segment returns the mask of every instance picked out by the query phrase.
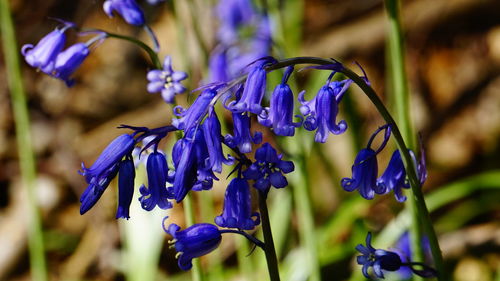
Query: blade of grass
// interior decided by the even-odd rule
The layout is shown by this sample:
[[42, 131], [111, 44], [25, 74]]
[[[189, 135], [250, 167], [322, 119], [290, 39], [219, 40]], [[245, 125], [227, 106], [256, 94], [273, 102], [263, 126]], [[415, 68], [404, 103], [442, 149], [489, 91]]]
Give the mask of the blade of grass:
[[42, 224], [37, 201], [35, 188], [36, 170], [35, 165], [36, 162], [31, 140], [29, 114], [23, 84], [19, 62], [19, 55], [20, 49], [17, 44], [8, 0], [0, 0], [0, 25], [3, 42], [3, 48], [8, 84], [10, 91], [15, 122], [17, 144], [22, 180], [28, 198], [27, 215], [28, 242], [32, 280], [43, 281], [47, 280], [47, 273], [44, 246]]

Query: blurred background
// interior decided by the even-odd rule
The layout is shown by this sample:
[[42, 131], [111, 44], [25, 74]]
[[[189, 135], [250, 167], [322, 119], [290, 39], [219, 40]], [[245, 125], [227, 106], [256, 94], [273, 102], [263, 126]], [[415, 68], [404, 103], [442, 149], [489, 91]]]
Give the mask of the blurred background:
[[[94, 161], [105, 146], [122, 132], [114, 128], [121, 124], [154, 127], [170, 124], [171, 109], [159, 96], [147, 93], [145, 76], [151, 65], [145, 53], [134, 45], [109, 38], [93, 51], [75, 75], [78, 83], [72, 88], [31, 68], [22, 60], [22, 75], [28, 100], [32, 137], [36, 159], [36, 193], [40, 204], [48, 271], [51, 280], [190, 280], [190, 273], [181, 273], [161, 227], [162, 212], [143, 214], [134, 198], [130, 221], [115, 221], [116, 187], [114, 182], [94, 208], [84, 216], [79, 215], [79, 197], [87, 185], [78, 172], [82, 161], [88, 165]], [[425, 148], [429, 175], [424, 190], [443, 252], [447, 268], [455, 280], [474, 281], [500, 280], [500, 0], [410, 0], [402, 2], [402, 18], [405, 37], [405, 57], [411, 95], [411, 114]], [[303, 254], [302, 222], [295, 206], [302, 199], [292, 188], [305, 183], [311, 201], [315, 241], [322, 280], [361, 280], [354, 258], [356, 245], [363, 242], [367, 231], [390, 234], [390, 229], [402, 221], [402, 228], [384, 242], [390, 244], [404, 229], [403, 206], [390, 195], [376, 197], [373, 201], [360, 200], [359, 195], [344, 192], [339, 179], [351, 176], [351, 165], [358, 149], [365, 146], [369, 136], [383, 121], [365, 96], [354, 85], [340, 108], [351, 129], [342, 136], [330, 136], [326, 144], [312, 144], [313, 134], [305, 133], [308, 151], [301, 179], [290, 178], [291, 187], [271, 193], [271, 213], [284, 280], [306, 280], [311, 269]], [[390, 105], [386, 88], [388, 81], [385, 59], [387, 24], [382, 0], [302, 0], [280, 1], [268, 2], [276, 45], [273, 49], [275, 57], [312, 56], [337, 59], [354, 68], [352, 62], [357, 61], [363, 66], [374, 89]], [[2, 53], [0, 64], [0, 280], [31, 280], [27, 243], [26, 198], [21, 185], [15, 126]], [[190, 89], [196, 88], [207, 74], [207, 61], [202, 47], [213, 49], [218, 21], [212, 14], [217, 0], [168, 1], [155, 6], [139, 1], [162, 46], [160, 55], [172, 55], [174, 69], [189, 72], [187, 83]], [[150, 41], [142, 30], [126, 24], [118, 16], [110, 20], [102, 10], [102, 1], [10, 0], [19, 45], [37, 42], [57, 25], [50, 17], [71, 21], [84, 28], [98, 28]], [[220, 248], [201, 260], [207, 280], [265, 280], [267, 273], [262, 255], [258, 249], [250, 255], [251, 247], [237, 237], [225, 236]], [[211, 197], [198, 212], [197, 222], [208, 222], [220, 212], [226, 182], [222, 180], [214, 186], [213, 192], [195, 194], [195, 203], [201, 203]], [[304, 89], [313, 95], [325, 81], [327, 73], [304, 71], [294, 75], [295, 90]], [[294, 152], [293, 144], [284, 144], [267, 131], [264, 140], [284, 145], [283, 150]], [[182, 208], [178, 207], [168, 213], [174, 221], [183, 224]], [[392, 151], [382, 152], [378, 166], [384, 169]], [[189, 104], [194, 98], [186, 94], [178, 97], [178, 104]], [[68, 42], [80, 40], [74, 33], [69, 33]], [[401, 281], [405, 277], [393, 274], [388, 279]], [[270, 79], [271, 88], [277, 83], [278, 76]]]

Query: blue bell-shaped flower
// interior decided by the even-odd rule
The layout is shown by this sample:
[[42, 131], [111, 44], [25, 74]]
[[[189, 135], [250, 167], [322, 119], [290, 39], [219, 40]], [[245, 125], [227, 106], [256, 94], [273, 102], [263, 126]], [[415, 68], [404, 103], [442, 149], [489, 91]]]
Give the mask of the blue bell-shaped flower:
[[118, 196], [119, 194], [118, 202], [118, 206], [116, 214], [116, 219], [121, 218], [130, 219], [129, 212], [130, 205], [132, 201], [134, 191], [135, 169], [134, 162], [132, 158], [127, 158], [121, 162], [118, 175]]
[[215, 217], [215, 223], [221, 227], [233, 228], [237, 228], [241, 230], [250, 230], [260, 223], [260, 217], [258, 212], [252, 213], [252, 203], [249, 186], [247, 180], [240, 178], [234, 178], [228, 186], [226, 190], [222, 215]]
[[141, 195], [139, 200], [143, 209], [150, 211], [157, 206], [161, 209], [165, 209], [172, 208], [172, 204], [167, 200], [172, 198], [167, 191], [168, 167], [166, 159], [164, 155], [157, 151], [155, 151], [149, 155], [147, 160], [146, 167], [148, 178], [148, 188], [144, 184], [140, 188]]
[[112, 141], [103, 151], [98, 158], [90, 168], [86, 168], [82, 162], [82, 169], [79, 173], [84, 176], [88, 186], [87, 188], [81, 196], [80, 201], [82, 204], [80, 209], [80, 213], [83, 214], [89, 210], [96, 203], [111, 181], [115, 177], [118, 172], [121, 160], [125, 156], [130, 155], [135, 145], [135, 141], [132, 135], [127, 134], [123, 134]]
[[170, 224], [166, 231], [169, 234], [173, 236], [172, 242], [174, 243], [176, 251], [178, 252], [176, 256], [180, 269], [186, 271], [192, 269], [192, 259], [208, 254], [218, 247], [222, 238], [221, 233], [215, 225], [206, 223], [201, 223], [199, 224], [195, 224], [183, 230], [176, 224]]
[[109, 17], [113, 17], [113, 11], [117, 12], [127, 23], [136, 26], [143, 26], [145, 23], [145, 19], [144, 14], [142, 10], [135, 0], [106, 0], [103, 4], [103, 8], [105, 12]]
[[282, 80], [281, 84], [277, 85], [272, 94], [271, 99], [270, 107], [266, 108], [265, 109], [264, 113], [258, 116], [259, 121], [262, 125], [273, 128], [274, 133], [281, 136], [294, 136], [295, 128], [301, 126], [301, 122], [295, 123], [293, 122], [294, 102], [294, 96], [290, 88], [286, 83], [290, 75], [293, 71], [293, 66], [289, 66], [286, 70]]

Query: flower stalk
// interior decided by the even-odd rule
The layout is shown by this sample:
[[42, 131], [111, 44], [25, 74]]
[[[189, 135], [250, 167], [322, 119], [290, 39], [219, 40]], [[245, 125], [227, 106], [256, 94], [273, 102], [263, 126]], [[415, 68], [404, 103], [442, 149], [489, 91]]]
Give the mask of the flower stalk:
[[[395, 0], [385, 0], [385, 6], [388, 22], [388, 54], [387, 61], [390, 66], [391, 88], [391, 96], [394, 102], [394, 107], [399, 126], [404, 140], [409, 148], [414, 148], [414, 137], [410, 115], [409, 96], [405, 67], [404, 54], [404, 47], [402, 37], [402, 31], [399, 13], [399, 1]], [[406, 207], [411, 215], [412, 222], [409, 227], [410, 233], [410, 243], [412, 251], [413, 259], [419, 261], [424, 261], [424, 251], [422, 245], [423, 233], [420, 219], [420, 215], [416, 205], [418, 199], [413, 193], [412, 188], [410, 199], [405, 202]]]
[[262, 228], [264, 239], [264, 250], [268, 268], [270, 279], [272, 281], [279, 281], [280, 279], [277, 257], [273, 239], [270, 222], [266, 199], [267, 195], [259, 190], [259, 207], [261, 214], [261, 218]]
[[387, 123], [392, 125], [392, 133], [397, 146], [400, 151], [404, 166], [407, 173], [414, 199], [425, 233], [428, 235], [432, 254], [438, 274], [438, 280], [446, 280], [446, 276], [441, 252], [436, 234], [434, 230], [430, 216], [421, 189], [421, 185], [417, 175], [417, 169], [410, 155], [409, 151], [396, 122], [374, 90], [366, 83], [365, 79], [359, 76], [354, 72], [336, 61], [314, 57], [298, 57], [281, 60], [265, 69], [270, 71], [292, 65], [301, 64], [330, 65], [332, 69], [342, 73], [360, 87], [363, 92], [370, 100]]

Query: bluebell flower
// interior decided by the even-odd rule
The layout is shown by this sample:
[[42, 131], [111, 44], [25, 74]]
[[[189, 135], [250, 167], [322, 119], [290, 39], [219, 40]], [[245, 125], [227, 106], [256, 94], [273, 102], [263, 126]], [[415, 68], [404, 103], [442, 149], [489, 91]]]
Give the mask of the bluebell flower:
[[[386, 125], [379, 128], [371, 137], [366, 148], [362, 149], [356, 156], [352, 169], [352, 178], [342, 178], [341, 184], [344, 190], [351, 192], [357, 189], [362, 197], [369, 200], [374, 198], [375, 193], [382, 194], [386, 191], [379, 185], [377, 185], [378, 165], [376, 156], [385, 146], [390, 136], [390, 125]], [[384, 140], [376, 152], [371, 148], [371, 144], [375, 137], [381, 130], [385, 130]]]
[[134, 190], [135, 168], [134, 162], [132, 158], [127, 158], [121, 162], [119, 170], [118, 179], [118, 192], [119, 190], [118, 206], [116, 214], [116, 218], [122, 218], [129, 219], [129, 208], [132, 201]]
[[31, 44], [26, 44], [23, 46], [21, 51], [27, 63], [31, 66], [35, 68], [40, 69], [45, 72], [49, 73], [53, 70], [55, 62], [57, 56], [62, 50], [65, 44], [66, 38], [65, 34], [64, 34], [67, 29], [74, 27], [74, 24], [70, 23], [65, 23], [61, 28], [57, 28], [53, 31], [48, 34], [40, 40], [36, 46], [34, 46]]
[[177, 253], [176, 257], [178, 260], [178, 264], [181, 269], [186, 271], [192, 268], [192, 259], [208, 254], [218, 247], [222, 238], [221, 233], [215, 225], [206, 223], [202, 223], [198, 224], [195, 224], [183, 230], [176, 224], [170, 224], [169, 227], [164, 231], [173, 236], [173, 240], [169, 243], [174, 243]]
[[82, 195], [80, 201], [82, 204], [80, 209], [80, 213], [83, 214], [93, 207], [107, 187], [111, 181], [116, 175], [119, 169], [120, 163], [123, 157], [130, 155], [135, 145], [135, 141], [132, 135], [125, 134], [116, 138], [106, 147], [98, 158], [90, 168], [86, 168], [82, 162], [82, 171], [79, 172], [84, 176], [88, 186]]
[[180, 71], [174, 71], [172, 67], [172, 60], [170, 56], [166, 56], [164, 61], [162, 70], [157, 69], [149, 71], [147, 75], [148, 82], [147, 89], [149, 93], [156, 93], [160, 92], [163, 99], [168, 103], [173, 103], [175, 95], [182, 93], [187, 89], [182, 85], [181, 81], [186, 79], [188, 77], [187, 73]]
[[71, 46], [67, 49], [63, 51], [57, 56], [53, 70], [47, 74], [65, 81], [68, 87], [74, 85], [74, 79], [70, 79], [70, 77], [78, 68], [83, 62], [90, 52], [87, 45], [84, 43], [78, 43]]
[[[397, 201], [400, 202], [404, 202], [406, 199], [402, 192], [402, 188], [409, 189], [410, 187], [409, 181], [407, 179], [407, 174], [401, 156], [400, 151], [396, 150], [393, 154], [383, 174], [377, 180], [377, 185], [380, 190], [383, 194], [393, 191]], [[417, 170], [417, 177], [419, 178], [421, 185], [425, 182], [427, 175], [425, 164], [425, 160], [422, 155], [422, 157], [418, 163], [415, 156], [414, 152], [409, 149], [409, 153], [412, 159]]]
[[247, 113], [232, 113], [233, 120], [233, 124], [234, 136], [227, 134], [225, 137], [225, 143], [232, 148], [238, 148], [241, 153], [250, 153], [252, 150], [252, 143], [259, 144], [262, 140], [262, 132], [257, 132], [252, 136], [250, 129], [250, 125], [251, 121]]
[[[437, 271], [423, 263], [419, 262], [411, 262], [412, 252], [409, 233], [407, 230], [398, 240], [394, 248], [394, 252], [398, 254], [402, 262], [402, 265], [400, 269], [397, 273], [404, 279], [410, 279], [412, 273], [416, 274], [422, 277], [426, 277], [428, 278], [437, 276]], [[424, 236], [422, 239], [421, 243], [423, 247], [424, 257], [426, 261], [431, 261], [432, 257], [430, 245], [428, 237]]]
[[182, 201], [189, 191], [192, 189], [196, 191], [210, 189], [213, 184], [213, 179], [217, 179], [213, 173], [210, 166], [209, 155], [206, 142], [202, 130], [194, 128], [187, 132], [185, 137], [177, 141], [173, 149], [172, 155], [175, 168], [175, 171], [172, 189], [173, 197], [178, 203]]
[[222, 143], [223, 137], [221, 134], [221, 126], [216, 114], [214, 110], [210, 110], [209, 114], [202, 125], [202, 128], [206, 143], [209, 156], [210, 166], [213, 172], [222, 173], [222, 164], [228, 165], [232, 165], [234, 163], [234, 159], [229, 154], [227, 160], [224, 156], [222, 149]]
[[266, 87], [266, 79], [267, 73], [265, 69], [266, 66], [277, 61], [271, 57], [267, 57], [258, 60], [254, 62], [249, 71], [249, 73], [244, 85], [243, 92], [240, 99], [236, 100], [232, 102], [227, 106], [231, 111], [235, 113], [250, 112], [259, 115], [263, 109], [261, 105], [261, 102], [264, 96]]
[[291, 173], [294, 169], [294, 165], [292, 161], [287, 161], [281, 160], [282, 154], [278, 155], [275, 149], [268, 143], [264, 143], [261, 147], [256, 150], [255, 157], [256, 161], [246, 170], [243, 172], [243, 176], [247, 179], [251, 179], [255, 181], [253, 186], [266, 195], [272, 185], [277, 188], [283, 188], [289, 184], [283, 174]]
[[301, 122], [293, 123], [294, 101], [294, 96], [290, 88], [286, 83], [290, 75], [293, 71], [293, 66], [287, 68], [283, 77], [281, 84], [276, 86], [271, 97], [270, 107], [265, 108], [264, 113], [258, 116], [259, 123], [268, 127], [272, 127], [275, 134], [282, 136], [293, 136], [295, 131], [295, 127], [301, 126]]
[[366, 238], [366, 246], [359, 244], [356, 246], [356, 250], [359, 251], [362, 255], [357, 257], [357, 263], [363, 266], [362, 269], [363, 274], [366, 278], [371, 279], [371, 278], [367, 270], [371, 267], [373, 267], [373, 272], [377, 278], [385, 278], [382, 270], [389, 271], [395, 271], [399, 270], [402, 265], [402, 262], [398, 254], [393, 252], [380, 249], [376, 249], [372, 247], [371, 242], [371, 233], [369, 232]]
[[178, 129], [183, 130], [187, 132], [192, 128], [196, 126], [200, 123], [202, 119], [208, 111], [210, 104], [212, 100], [217, 94], [216, 88], [208, 88], [202, 91], [202, 92], [188, 109], [184, 109], [178, 105], [174, 109], [174, 114], [182, 118], [177, 119], [172, 119], [172, 125]]
[[139, 190], [141, 194], [139, 200], [143, 209], [150, 211], [157, 206], [161, 209], [165, 209], [172, 208], [172, 204], [168, 200], [172, 197], [167, 190], [168, 171], [168, 167], [166, 159], [162, 153], [155, 151], [148, 156], [146, 167], [148, 178], [148, 187], [142, 185]]
[[347, 129], [347, 125], [345, 121], [336, 122], [337, 115], [339, 110], [338, 105], [350, 82], [331, 84], [330, 80], [333, 74], [328, 79], [326, 84], [320, 89], [315, 98], [310, 101], [306, 101], [304, 98], [305, 91], [299, 93], [298, 98], [302, 105], [300, 108], [301, 113], [305, 116], [304, 124], [304, 128], [310, 131], [317, 130], [315, 136], [315, 141], [323, 143], [327, 141], [330, 132], [337, 135], [343, 133]]
[[406, 179], [406, 171], [403, 164], [399, 150], [396, 150], [393, 154], [389, 162], [387, 167], [382, 175], [377, 180], [377, 185], [380, 190], [383, 194], [393, 191], [396, 198], [398, 202], [403, 202], [407, 199], [402, 193], [402, 188], [410, 189], [410, 186]]
[[237, 228], [241, 230], [250, 230], [260, 223], [260, 218], [259, 213], [256, 212], [252, 213], [252, 203], [250, 191], [248, 183], [246, 179], [238, 178], [234, 178], [230, 183], [226, 189], [223, 210], [222, 215], [215, 217], [215, 223], [222, 227], [233, 228]]
[[136, 26], [143, 26], [145, 23], [145, 19], [144, 14], [142, 10], [135, 0], [106, 0], [103, 5], [103, 8], [105, 12], [109, 17], [113, 17], [113, 10], [117, 13], [129, 24]]

